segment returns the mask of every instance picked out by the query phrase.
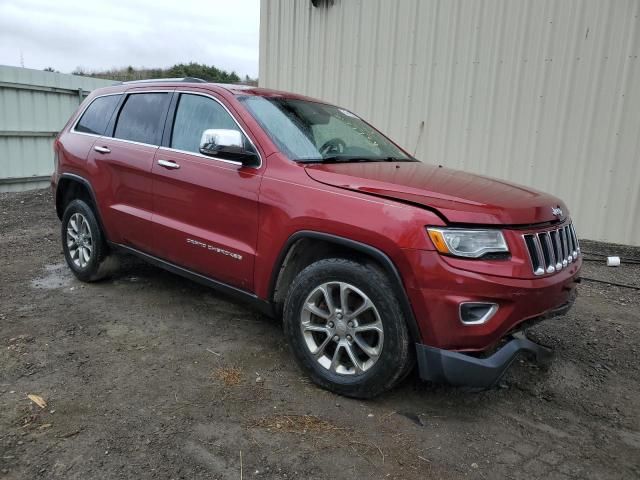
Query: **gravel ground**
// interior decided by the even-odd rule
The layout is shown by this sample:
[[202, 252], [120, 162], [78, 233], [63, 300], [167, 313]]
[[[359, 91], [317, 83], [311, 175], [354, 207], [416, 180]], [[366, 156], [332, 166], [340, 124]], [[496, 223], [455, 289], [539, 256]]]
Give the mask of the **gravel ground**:
[[[67, 479], [228, 478], [326, 479], [359, 478], [403, 479], [446, 478], [598, 478], [640, 478], [640, 291], [587, 281], [580, 284], [578, 301], [569, 315], [536, 326], [530, 333], [557, 351], [551, 369], [544, 371], [523, 360], [517, 363], [498, 388], [479, 393], [423, 383], [413, 375], [393, 391], [373, 401], [357, 401], [336, 396], [311, 385], [293, 362], [279, 324], [211, 290], [129, 258], [112, 279], [89, 285], [76, 281], [65, 267], [60, 244], [58, 223], [48, 191], [0, 195], [0, 478], [63, 478]], [[586, 262], [583, 276], [640, 286], [640, 265], [630, 264], [613, 269], [596, 262]], [[626, 257], [640, 260], [639, 250], [583, 242], [583, 250], [595, 253], [623, 252]], [[41, 409], [27, 395], [39, 395], [47, 404]]]

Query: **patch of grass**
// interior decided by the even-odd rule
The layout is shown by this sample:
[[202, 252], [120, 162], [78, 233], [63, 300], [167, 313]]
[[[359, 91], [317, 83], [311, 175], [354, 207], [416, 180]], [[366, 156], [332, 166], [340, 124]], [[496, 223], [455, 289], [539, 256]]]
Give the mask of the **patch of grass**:
[[313, 415], [270, 415], [258, 419], [253, 422], [251, 426], [261, 428], [265, 428], [269, 430], [282, 431], [290, 433], [311, 433], [337, 431], [343, 429], [327, 421], [321, 419]]
[[213, 371], [212, 377], [220, 381], [226, 386], [236, 386], [240, 384], [242, 380], [243, 376], [242, 368], [237, 367], [220, 367]]

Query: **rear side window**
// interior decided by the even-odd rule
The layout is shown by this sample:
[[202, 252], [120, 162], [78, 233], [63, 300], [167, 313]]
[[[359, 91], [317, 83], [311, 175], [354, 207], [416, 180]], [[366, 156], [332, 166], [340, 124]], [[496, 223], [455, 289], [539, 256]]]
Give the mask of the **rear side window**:
[[75, 127], [74, 131], [99, 135], [103, 135], [106, 129], [108, 123], [120, 99], [120, 95], [110, 95], [97, 98], [91, 103], [84, 113]]
[[128, 96], [120, 112], [114, 134], [115, 138], [139, 142], [154, 145], [158, 145], [161, 139], [165, 113], [171, 96], [167, 93], [142, 93], [140, 94], [132, 94]]

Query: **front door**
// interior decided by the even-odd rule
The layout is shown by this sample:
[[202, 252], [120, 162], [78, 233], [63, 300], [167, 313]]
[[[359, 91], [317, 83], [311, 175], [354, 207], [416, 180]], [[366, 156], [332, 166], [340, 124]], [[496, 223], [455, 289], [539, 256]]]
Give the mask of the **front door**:
[[170, 111], [174, 122], [167, 121], [168, 142], [157, 151], [152, 169], [154, 205], [153, 221], [155, 238], [160, 250], [159, 256], [173, 263], [235, 287], [251, 291], [253, 287], [253, 272], [257, 241], [258, 221], [258, 195], [261, 173], [258, 169], [243, 166], [237, 162], [206, 156], [200, 153], [200, 143], [203, 132], [208, 129], [233, 129], [241, 132], [248, 147], [253, 148], [241, 128], [221, 102], [209, 95], [193, 93], [176, 93], [175, 105]]

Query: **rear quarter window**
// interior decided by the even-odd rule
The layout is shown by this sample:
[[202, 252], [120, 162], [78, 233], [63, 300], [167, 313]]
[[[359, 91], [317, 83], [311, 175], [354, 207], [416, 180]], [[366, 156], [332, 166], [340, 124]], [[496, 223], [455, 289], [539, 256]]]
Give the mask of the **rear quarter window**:
[[139, 94], [132, 94], [128, 96], [119, 114], [115, 129], [114, 136], [116, 138], [154, 145], [160, 144], [166, 111], [171, 97], [169, 93], [141, 93]]
[[93, 101], [85, 111], [76, 126], [74, 131], [99, 135], [103, 135], [110, 120], [120, 99], [121, 95], [109, 95], [97, 98]]

